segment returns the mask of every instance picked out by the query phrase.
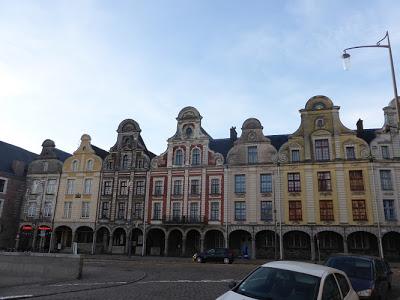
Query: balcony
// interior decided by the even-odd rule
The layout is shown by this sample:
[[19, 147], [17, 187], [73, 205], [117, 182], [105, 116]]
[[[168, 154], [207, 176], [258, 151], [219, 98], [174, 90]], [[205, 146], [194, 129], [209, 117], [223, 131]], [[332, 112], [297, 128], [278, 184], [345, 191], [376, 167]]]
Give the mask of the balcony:
[[163, 219], [164, 222], [162, 223], [167, 224], [181, 224], [179, 225], [186, 224], [204, 224], [206, 220], [205, 220], [204, 216], [182, 216], [176, 217], [172, 216], [168, 216]]

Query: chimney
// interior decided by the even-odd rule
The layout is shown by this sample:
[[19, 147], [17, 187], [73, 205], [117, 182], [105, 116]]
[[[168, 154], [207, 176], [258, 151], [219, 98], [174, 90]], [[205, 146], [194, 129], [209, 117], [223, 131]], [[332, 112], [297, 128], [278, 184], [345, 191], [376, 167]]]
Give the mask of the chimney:
[[230, 139], [231, 141], [235, 141], [237, 140], [237, 136], [236, 127], [231, 127], [230, 130]]
[[363, 120], [359, 119], [356, 124], [357, 128], [357, 135], [361, 135], [363, 132], [364, 131], [363, 126]]

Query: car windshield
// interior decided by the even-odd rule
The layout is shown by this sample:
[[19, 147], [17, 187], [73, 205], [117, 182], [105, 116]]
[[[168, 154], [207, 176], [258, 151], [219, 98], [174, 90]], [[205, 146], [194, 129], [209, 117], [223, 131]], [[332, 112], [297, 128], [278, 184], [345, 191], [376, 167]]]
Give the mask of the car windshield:
[[293, 271], [267, 267], [260, 267], [247, 277], [234, 291], [237, 293], [256, 299], [269, 300], [312, 300], [317, 298], [320, 281], [319, 277]]
[[326, 264], [327, 266], [335, 268], [341, 270], [346, 273], [349, 278], [354, 278], [368, 280], [372, 280], [373, 278], [372, 266], [372, 262], [368, 260], [360, 258], [352, 257], [333, 257], [329, 258]]

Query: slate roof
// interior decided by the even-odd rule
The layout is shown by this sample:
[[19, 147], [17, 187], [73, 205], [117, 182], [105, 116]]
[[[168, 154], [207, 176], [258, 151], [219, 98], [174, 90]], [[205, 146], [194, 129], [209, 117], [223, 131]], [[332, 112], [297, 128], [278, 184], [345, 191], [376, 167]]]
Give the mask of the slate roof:
[[38, 155], [38, 154], [33, 153], [17, 146], [1, 141], [0, 142], [0, 170], [7, 173], [14, 174], [12, 167], [12, 162], [16, 160], [18, 161], [22, 161], [26, 163], [26, 169], [28, 164], [34, 160]]
[[69, 157], [73, 155], [71, 154], [66, 152], [56, 148], [53, 150], [57, 157], [57, 159], [63, 162]]
[[104, 161], [105, 157], [109, 154], [109, 152], [98, 147], [94, 145], [91, 145], [92, 149], [95, 151], [96, 155], [97, 155], [103, 159]]
[[361, 133], [357, 133], [357, 137], [358, 137], [364, 140], [369, 144], [376, 136], [376, 132], [380, 129], [364, 129]]
[[289, 135], [290, 134], [285, 134], [281, 135], [273, 135], [265, 136], [271, 140], [271, 144], [279, 151], [280, 147], [285, 143], [288, 141]]
[[225, 138], [223, 139], [211, 139], [209, 143], [209, 148], [214, 151], [222, 154], [226, 160], [227, 155], [229, 151], [233, 146], [234, 141], [229, 138]]

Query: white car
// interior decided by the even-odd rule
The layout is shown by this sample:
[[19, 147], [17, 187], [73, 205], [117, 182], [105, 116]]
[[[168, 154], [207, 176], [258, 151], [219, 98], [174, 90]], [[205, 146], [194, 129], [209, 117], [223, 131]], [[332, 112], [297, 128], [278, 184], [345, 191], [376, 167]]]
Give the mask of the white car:
[[245, 300], [252, 299], [275, 300], [338, 300], [342, 299], [349, 300], [358, 300], [359, 298], [357, 294], [353, 289], [349, 280], [344, 272], [325, 266], [309, 263], [290, 261], [276, 261], [262, 265], [251, 273], [243, 280], [229, 291], [217, 298], [217, 300]]

